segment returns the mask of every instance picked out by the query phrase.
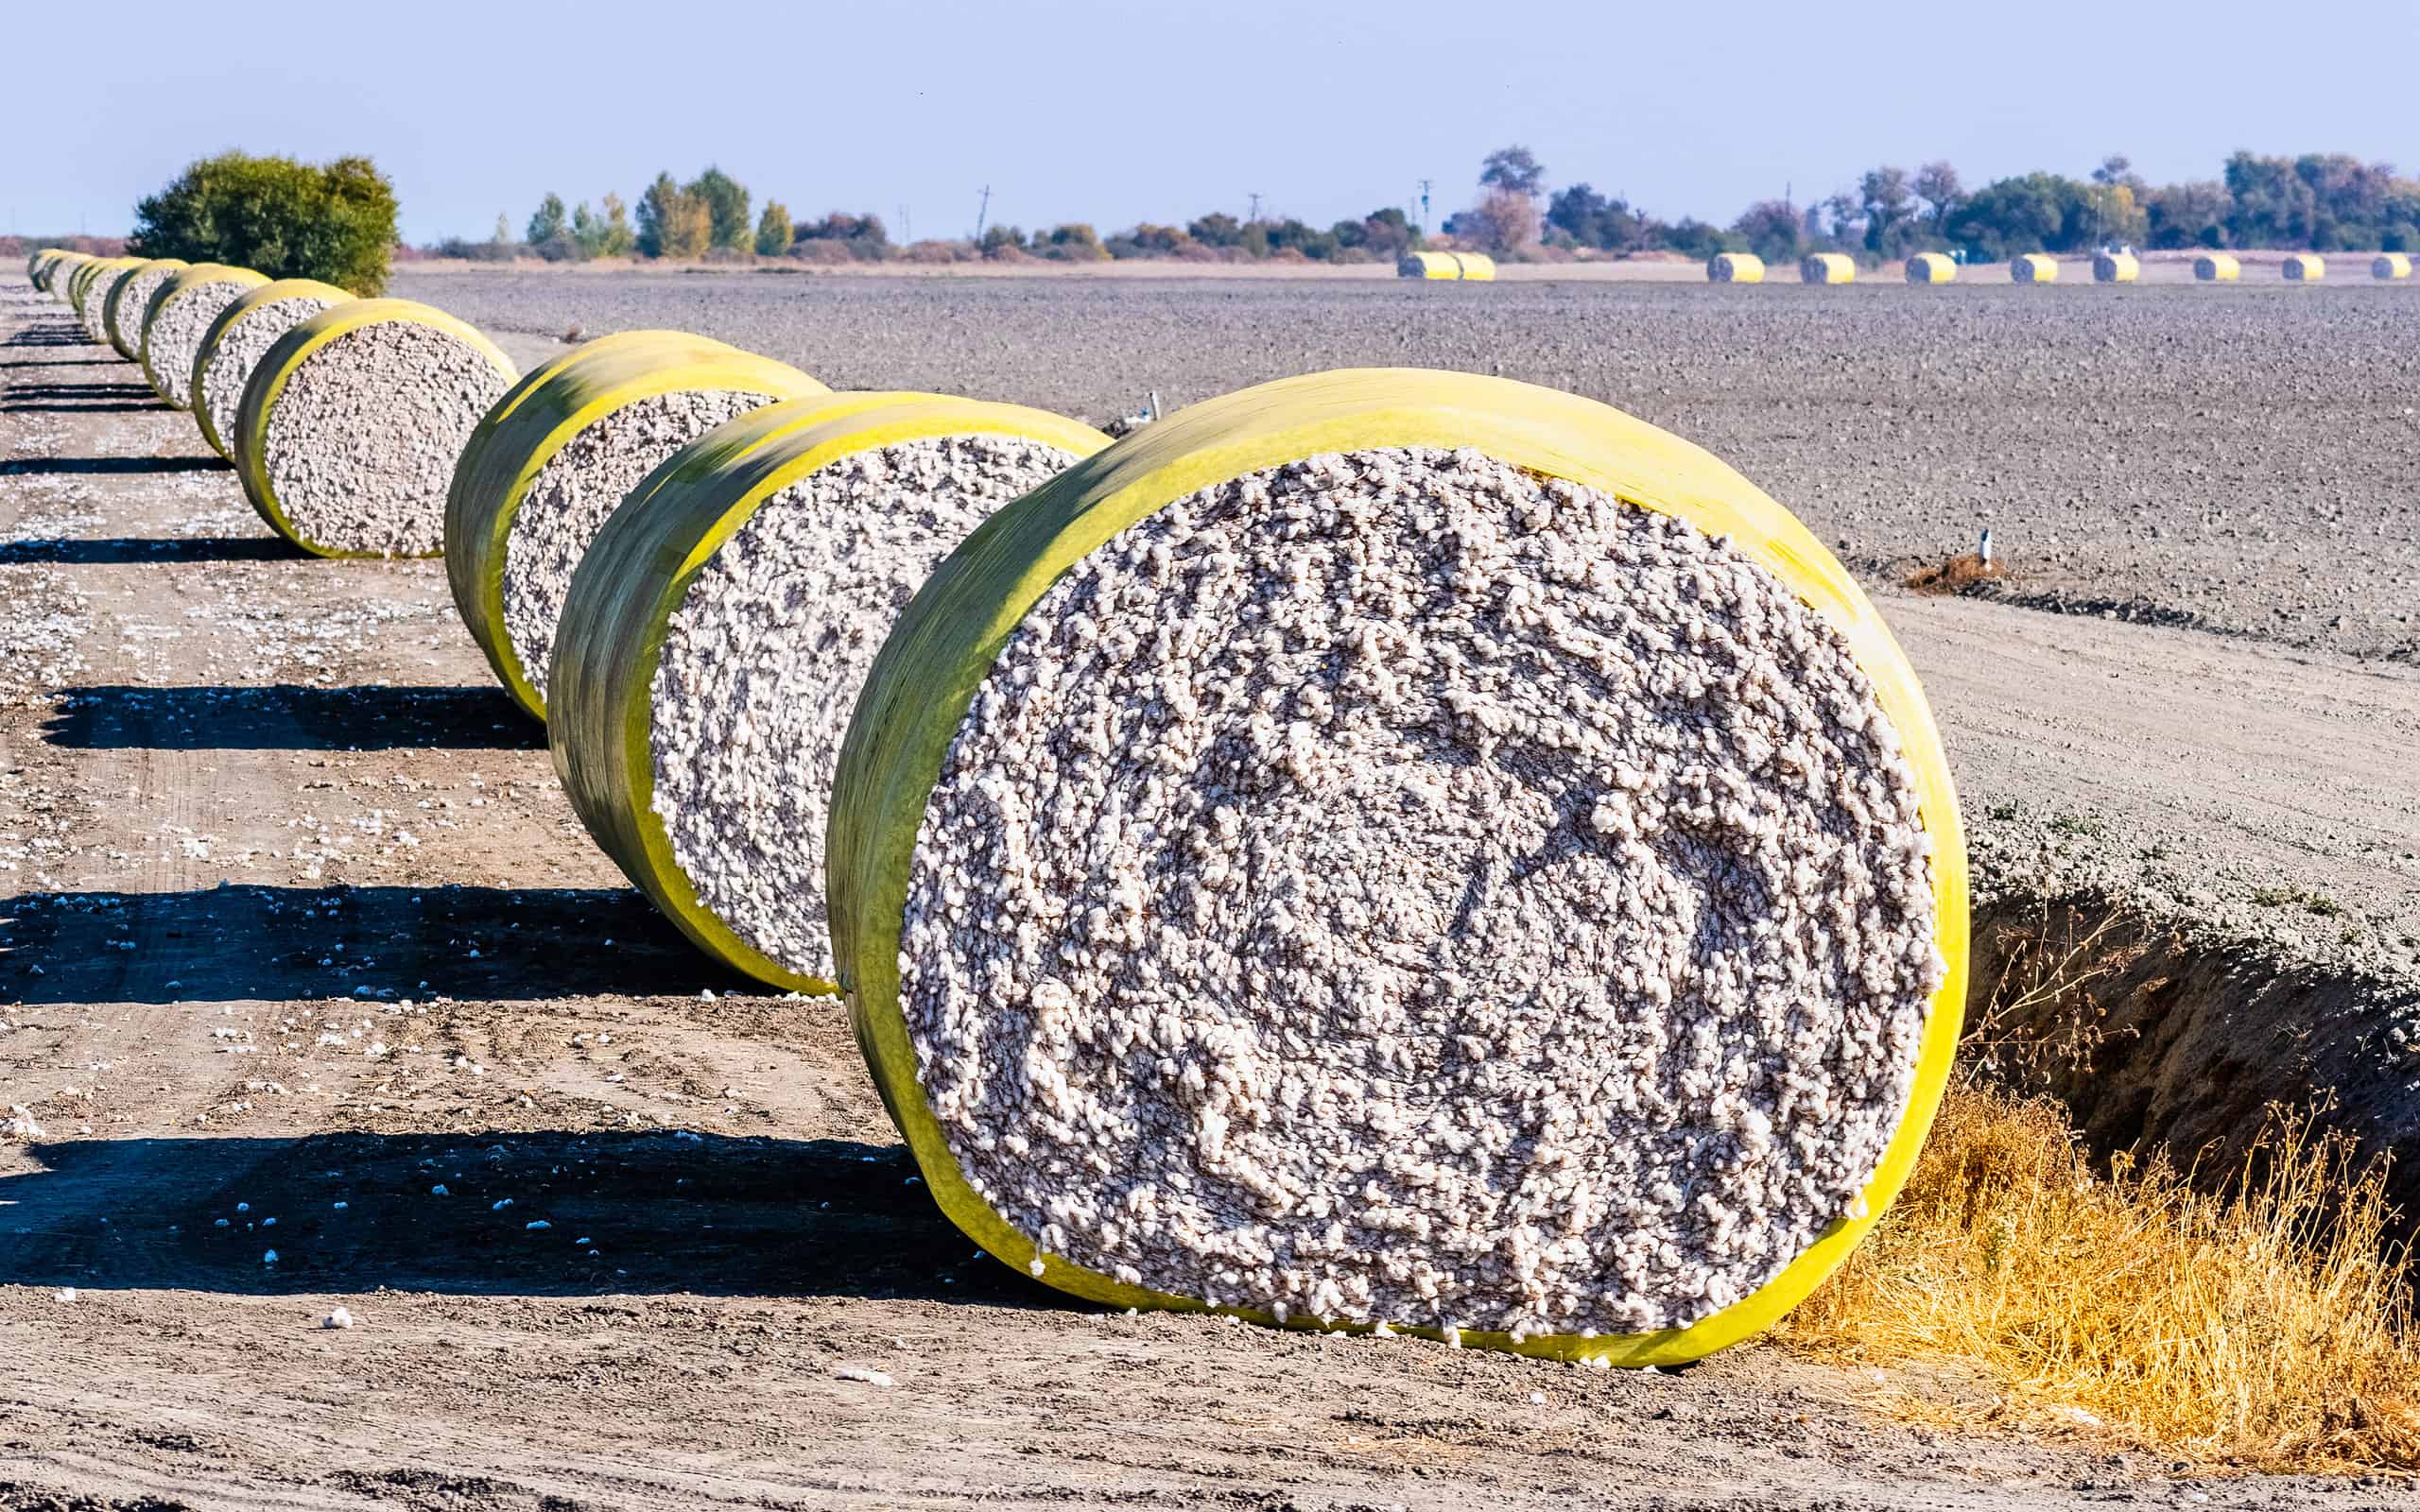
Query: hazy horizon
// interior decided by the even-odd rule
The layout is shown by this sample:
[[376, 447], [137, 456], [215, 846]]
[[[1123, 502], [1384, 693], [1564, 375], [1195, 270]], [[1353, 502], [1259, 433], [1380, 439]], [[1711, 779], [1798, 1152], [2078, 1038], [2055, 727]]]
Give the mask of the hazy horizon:
[[895, 239], [966, 234], [987, 182], [994, 223], [1090, 222], [1101, 231], [1249, 207], [1322, 225], [1392, 203], [1417, 209], [1419, 179], [1433, 180], [1431, 223], [1471, 202], [1481, 156], [1511, 142], [1530, 146], [1557, 187], [1584, 180], [1660, 216], [1729, 222], [1751, 201], [1792, 193], [1800, 204], [1851, 186], [1866, 167], [1949, 159], [1970, 186], [2039, 167], [2081, 177], [2116, 151], [2153, 182], [2216, 178], [2228, 152], [2336, 152], [2420, 166], [2420, 124], [2407, 99], [2420, 9], [2303, 26], [2268, 6], [2204, 6], [2185, 18], [2123, 9], [2033, 26], [2001, 7], [1828, 22], [1800, 7], [1668, 8], [1634, 14], [1533, 0], [1477, 8], [1420, 0], [1353, 11], [1274, 5], [944, 4], [746, 15], [724, 11], [679, 35], [664, 8], [603, 0], [572, 19], [437, 0], [374, 13], [264, 3], [233, 28], [147, 0], [82, 16], [45, 7], [9, 24], [22, 57], [16, 148], [0, 179], [0, 210], [11, 233], [122, 235], [136, 204], [194, 159], [229, 147], [314, 159], [367, 152], [396, 182], [406, 242], [486, 236], [502, 212], [516, 232], [545, 192], [594, 204], [609, 190], [632, 202], [660, 168], [685, 180], [711, 162], [804, 219], [836, 209], [880, 214]]

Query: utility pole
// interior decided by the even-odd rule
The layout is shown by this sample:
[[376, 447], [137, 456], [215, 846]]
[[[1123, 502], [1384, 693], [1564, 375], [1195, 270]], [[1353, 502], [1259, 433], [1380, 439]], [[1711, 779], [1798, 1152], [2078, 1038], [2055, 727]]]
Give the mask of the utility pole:
[[903, 203], [895, 206], [902, 229], [902, 244], [913, 243], [912, 229], [912, 222], [908, 206]]
[[1260, 218], [1260, 204], [1263, 197], [1260, 192], [1250, 192], [1249, 197], [1249, 207], [1246, 225], [1257, 223]]
[[983, 236], [988, 210], [988, 201], [992, 192], [991, 187], [987, 184], [981, 191], [981, 198], [978, 210], [978, 217], [973, 239], [979, 245]]
[[1420, 229], [1425, 231], [1429, 221], [1430, 212], [1430, 192], [1433, 180], [1426, 178], [1419, 179], [1421, 214], [1420, 220]]

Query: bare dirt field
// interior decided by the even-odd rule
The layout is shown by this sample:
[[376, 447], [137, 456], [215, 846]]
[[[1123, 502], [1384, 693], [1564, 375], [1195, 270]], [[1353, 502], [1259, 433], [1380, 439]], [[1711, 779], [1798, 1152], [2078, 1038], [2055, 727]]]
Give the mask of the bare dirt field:
[[[454, 617], [441, 564], [299, 560], [271, 541], [186, 418], [13, 277], [0, 291], [0, 1508], [1216, 1507], [2037, 1508], [2098, 1502], [2287, 1508], [2420, 1504], [2408, 1488], [2374, 1482], [2214, 1476], [2092, 1435], [1953, 1437], [1891, 1421], [1890, 1395], [1973, 1396], [1972, 1380], [1817, 1367], [1758, 1344], [1675, 1373], [1600, 1373], [1412, 1342], [1321, 1337], [1086, 1309], [981, 1259], [930, 1208], [873, 1095], [838, 1006], [768, 995], [708, 970], [593, 850], [559, 792], [539, 733], [513, 712]], [[1953, 291], [1676, 289], [1098, 284], [475, 275], [398, 280], [539, 361], [564, 328], [684, 327], [743, 342], [847, 387], [925, 387], [1040, 403], [1093, 420], [1318, 366], [1387, 360], [1495, 369], [1594, 392], [1714, 447], [1799, 509], [1882, 585], [1960, 548], [1986, 518], [2019, 569], [2007, 596], [2110, 607], [2067, 616], [1966, 597], [1885, 596], [1942, 717], [1976, 843], [1986, 929], [2059, 902], [2155, 921], [2175, 970], [2118, 1002], [2143, 1021], [2106, 1142], [2197, 1129], [2262, 1091], [2342, 1086], [2373, 1142], [2419, 1151], [2420, 643], [2409, 589], [2420, 558], [2420, 302], [2399, 291]]]

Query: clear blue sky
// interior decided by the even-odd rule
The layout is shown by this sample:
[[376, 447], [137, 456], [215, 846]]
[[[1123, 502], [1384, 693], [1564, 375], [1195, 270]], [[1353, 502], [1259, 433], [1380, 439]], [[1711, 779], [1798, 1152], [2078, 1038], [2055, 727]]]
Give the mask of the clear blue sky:
[[637, 193], [660, 167], [685, 179], [711, 160], [802, 216], [835, 208], [910, 215], [917, 236], [964, 233], [988, 181], [994, 220], [1120, 226], [1247, 205], [1322, 223], [1411, 198], [1418, 178], [1434, 179], [1438, 216], [1468, 201], [1480, 157], [1509, 141], [1531, 146], [1557, 187], [1582, 179], [1664, 216], [1720, 219], [1793, 183], [1800, 202], [1849, 186], [1865, 166], [1949, 158], [1970, 184], [2041, 166], [2081, 176], [2116, 150], [2154, 181], [2214, 176], [2228, 150], [2341, 150], [2420, 171], [2420, 0], [2331, 7], [2263, 4], [2050, 6], [1983, 3], [1834, 7], [1521, 0], [1171, 3], [694, 4], [602, 0], [581, 6], [402, 0], [388, 5], [13, 3], [0, 24], [13, 130], [0, 176], [0, 217], [17, 232], [124, 232], [134, 202], [195, 157], [229, 146], [314, 158], [367, 151], [394, 178], [408, 242], [487, 233], [501, 210], [518, 226], [549, 188], [572, 200]]

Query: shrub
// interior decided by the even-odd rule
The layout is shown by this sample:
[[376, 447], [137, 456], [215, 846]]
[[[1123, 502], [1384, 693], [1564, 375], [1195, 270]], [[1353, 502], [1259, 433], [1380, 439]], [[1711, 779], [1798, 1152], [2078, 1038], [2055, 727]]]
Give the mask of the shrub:
[[759, 255], [778, 255], [788, 249], [793, 237], [793, 226], [786, 208], [775, 200], [768, 200], [759, 218], [755, 234], [755, 249]]
[[1062, 261], [1105, 261], [1109, 255], [1092, 226], [1085, 223], [1065, 223], [1052, 229], [1046, 238], [1037, 239], [1037, 249], [1044, 256]]
[[893, 254], [885, 225], [878, 216], [832, 211], [819, 221], [805, 223], [796, 228], [791, 255], [811, 255], [821, 262], [840, 260], [810, 248], [810, 243], [838, 248], [849, 260], [883, 260]]
[[129, 249], [133, 255], [220, 263], [255, 269], [272, 278], [301, 277], [321, 280], [368, 297], [381, 292], [389, 276], [397, 232], [397, 206], [391, 184], [367, 157], [344, 157], [320, 167], [281, 157], [256, 157], [233, 151], [195, 162], [163, 191], [139, 202]]

